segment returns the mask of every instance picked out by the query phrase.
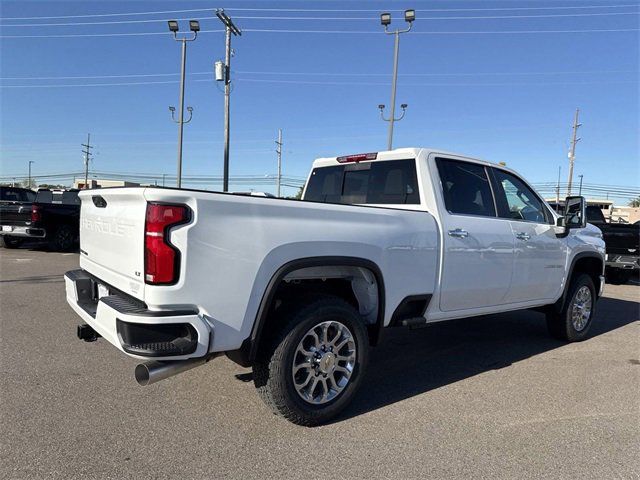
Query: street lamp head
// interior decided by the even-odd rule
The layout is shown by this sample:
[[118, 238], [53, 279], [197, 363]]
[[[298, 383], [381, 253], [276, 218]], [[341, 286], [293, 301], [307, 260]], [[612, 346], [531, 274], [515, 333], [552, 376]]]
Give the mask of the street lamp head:
[[409, 23], [413, 22], [415, 19], [415, 10], [413, 9], [409, 9], [404, 12], [405, 17], [405, 21]]
[[178, 22], [175, 20], [169, 20], [168, 23], [169, 30], [174, 33], [174, 34], [178, 32], [179, 30]]
[[407, 108], [408, 106], [408, 104], [404, 103], [405, 104], [401, 104], [401, 107], [403, 110]]
[[385, 108], [385, 105], [383, 104], [379, 104], [378, 107], [381, 111], [382, 110]]
[[386, 27], [387, 26], [391, 24], [391, 14], [386, 12], [380, 15], [381, 24]]
[[175, 107], [171, 106], [169, 106], [169, 111], [173, 113], [174, 111], [175, 113]]
[[199, 32], [200, 30], [200, 28], [199, 21], [195, 20], [191, 20], [189, 21], [190, 29], [191, 31], [195, 33]]
[[193, 111], [193, 107], [189, 106], [185, 107], [187, 108], [187, 111], [191, 112]]

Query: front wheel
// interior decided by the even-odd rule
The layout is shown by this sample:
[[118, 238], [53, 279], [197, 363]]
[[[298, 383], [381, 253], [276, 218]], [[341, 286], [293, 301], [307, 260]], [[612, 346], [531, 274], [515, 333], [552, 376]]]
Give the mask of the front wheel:
[[261, 352], [253, 366], [255, 385], [261, 398], [274, 412], [299, 425], [312, 426], [325, 423], [340, 413], [352, 399], [361, 382], [368, 359], [368, 336], [362, 318], [354, 307], [338, 297], [321, 296], [298, 308], [293, 309], [285, 320], [285, 325], [266, 348]]
[[570, 284], [565, 303], [560, 312], [552, 311], [547, 313], [547, 323], [548, 329], [551, 335], [561, 340], [571, 342], [584, 340], [587, 336], [589, 330], [595, 313], [596, 291], [592, 278], [586, 274], [581, 274], [573, 279]]

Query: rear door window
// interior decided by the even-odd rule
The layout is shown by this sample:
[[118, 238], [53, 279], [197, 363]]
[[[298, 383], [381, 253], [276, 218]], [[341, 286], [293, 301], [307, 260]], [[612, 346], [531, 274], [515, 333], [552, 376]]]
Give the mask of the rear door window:
[[415, 159], [371, 162], [315, 168], [310, 177], [305, 195], [305, 200], [332, 203], [355, 204], [420, 204]]
[[437, 158], [436, 161], [441, 181], [446, 210], [453, 214], [486, 216], [495, 217], [496, 211], [491, 188], [486, 169], [483, 165], [461, 161], [441, 158]]

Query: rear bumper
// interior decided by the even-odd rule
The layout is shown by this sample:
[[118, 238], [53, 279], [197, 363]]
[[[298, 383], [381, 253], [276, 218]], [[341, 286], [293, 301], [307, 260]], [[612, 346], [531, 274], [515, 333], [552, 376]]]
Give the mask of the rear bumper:
[[618, 268], [627, 270], [640, 269], [640, 256], [625, 255], [611, 254], [607, 254], [606, 261], [606, 266], [612, 268]]
[[170, 360], [182, 360], [205, 356], [209, 351], [213, 336], [213, 330], [209, 323], [202, 318], [195, 309], [149, 310], [142, 302], [137, 302], [118, 292], [112, 291], [98, 299], [97, 283], [103, 283], [82, 270], [74, 270], [65, 273], [65, 284], [67, 301], [73, 310], [96, 332], [117, 348], [131, 357], [139, 359]]
[[35, 228], [26, 226], [4, 225], [0, 225], [0, 235], [6, 235], [19, 237], [36, 238], [43, 238], [47, 235], [45, 229], [41, 228]]

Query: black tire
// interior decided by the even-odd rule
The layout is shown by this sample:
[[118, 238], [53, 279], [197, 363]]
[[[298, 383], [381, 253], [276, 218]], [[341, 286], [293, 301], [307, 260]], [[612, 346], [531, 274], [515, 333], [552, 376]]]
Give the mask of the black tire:
[[633, 270], [628, 270], [617, 268], [608, 268], [606, 271], [606, 279], [607, 283], [614, 284], [618, 285], [627, 283], [631, 278]]
[[[354, 307], [340, 298], [329, 295], [314, 297], [300, 306], [290, 309], [283, 319], [282, 327], [259, 353], [253, 366], [254, 382], [259, 395], [275, 414], [281, 415], [295, 424], [306, 426], [316, 426], [327, 422], [336, 416], [349, 404], [360, 385], [368, 362], [368, 334], [362, 318]], [[324, 322], [339, 322], [347, 329], [355, 345], [355, 360], [352, 372], [344, 388], [332, 399], [320, 404], [315, 404], [303, 398], [294, 385], [293, 370], [294, 361], [300, 353], [296, 351], [303, 338], [310, 338], [307, 334], [315, 326]], [[319, 370], [315, 370], [316, 374], [304, 372], [308, 376], [312, 383]], [[315, 391], [330, 391], [318, 383], [319, 390], [312, 389], [311, 397]], [[315, 368], [320, 368], [320, 361]], [[336, 366], [340, 366], [337, 359]], [[320, 377], [327, 375], [320, 373]]]
[[[550, 334], [557, 339], [569, 342], [583, 341], [586, 338], [596, 312], [596, 291], [594, 283], [591, 277], [586, 274], [581, 274], [574, 277], [569, 284], [567, 295], [563, 306], [560, 312], [553, 310], [547, 313], [546, 317], [547, 325]], [[583, 286], [589, 290], [590, 300], [584, 304], [590, 304], [590, 314], [584, 325], [577, 325], [582, 328], [577, 328], [573, 320], [574, 307], [579, 301], [579, 292], [584, 293]]]
[[72, 229], [69, 225], [60, 225], [55, 231], [49, 240], [49, 247], [53, 250], [62, 252], [71, 250], [75, 243], [75, 238], [74, 233]]
[[23, 239], [22, 238], [10, 236], [3, 235], [1, 236], [0, 237], [0, 246], [10, 249], [18, 248], [22, 243]]

